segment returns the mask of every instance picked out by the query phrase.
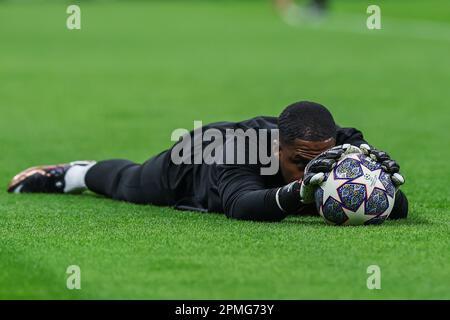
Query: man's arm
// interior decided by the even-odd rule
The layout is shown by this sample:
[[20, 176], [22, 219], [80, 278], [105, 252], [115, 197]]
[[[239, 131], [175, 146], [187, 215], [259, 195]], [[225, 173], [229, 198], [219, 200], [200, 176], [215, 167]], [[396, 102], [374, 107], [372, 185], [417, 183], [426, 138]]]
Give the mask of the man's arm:
[[260, 168], [256, 165], [247, 165], [243, 166], [235, 165], [222, 165], [218, 166], [218, 185], [219, 195], [222, 200], [222, 205], [226, 215], [231, 218], [251, 220], [268, 221], [280, 221], [289, 214], [297, 214], [312, 209], [304, 207], [310, 203], [314, 203], [314, 192], [315, 186], [319, 185], [324, 179], [324, 172], [329, 172], [332, 168], [337, 160], [343, 153], [360, 152], [359, 148], [354, 148], [349, 144], [342, 146], [337, 146], [328, 150], [310, 162], [305, 170], [310, 172], [306, 174], [303, 180], [295, 181], [280, 188], [266, 189], [263, 176], [260, 176]]
[[259, 169], [252, 166], [242, 166], [224, 165], [219, 168], [218, 185], [219, 193], [226, 216], [230, 218], [245, 220], [264, 221], [282, 221], [288, 214], [295, 213], [302, 205], [300, 201], [299, 186], [294, 189], [287, 190], [290, 185], [280, 188], [266, 189], [263, 178], [259, 174]]
[[398, 190], [395, 195], [395, 200], [393, 208], [388, 218], [394, 220], [407, 218], [408, 212], [408, 201], [406, 195], [400, 190]]
[[368, 143], [364, 138], [362, 132], [354, 128], [342, 128], [338, 126], [337, 127], [336, 145], [342, 145], [347, 143], [358, 147], [362, 144], [368, 144]]

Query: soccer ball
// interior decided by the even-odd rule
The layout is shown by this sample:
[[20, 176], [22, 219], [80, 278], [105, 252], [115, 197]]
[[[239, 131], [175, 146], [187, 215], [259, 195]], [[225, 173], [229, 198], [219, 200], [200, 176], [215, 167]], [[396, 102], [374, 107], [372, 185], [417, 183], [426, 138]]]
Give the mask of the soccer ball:
[[356, 225], [381, 224], [388, 217], [392, 210], [395, 198], [395, 188], [389, 175], [382, 169], [380, 164], [374, 161], [369, 157], [363, 154], [349, 154], [340, 159], [331, 172], [326, 175], [325, 180], [315, 193], [316, 206], [318, 211], [327, 223], [335, 225]]

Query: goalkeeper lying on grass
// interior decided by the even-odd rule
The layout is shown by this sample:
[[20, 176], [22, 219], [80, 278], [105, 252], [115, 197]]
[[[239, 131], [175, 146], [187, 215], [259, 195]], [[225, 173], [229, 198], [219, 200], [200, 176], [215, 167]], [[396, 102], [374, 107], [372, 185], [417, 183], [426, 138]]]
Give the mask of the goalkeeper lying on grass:
[[[261, 148], [261, 141], [251, 142], [245, 139], [246, 153], [244, 162], [231, 163], [227, 161], [199, 162], [194, 160], [204, 156], [203, 150], [212, 143], [211, 139], [204, 139], [199, 147], [184, 147], [193, 139], [182, 139], [171, 148], [153, 157], [142, 165], [127, 160], [81, 161], [60, 165], [33, 167], [15, 176], [8, 187], [8, 191], [14, 193], [73, 193], [88, 190], [116, 200], [173, 207], [177, 209], [207, 212], [223, 212], [230, 218], [264, 221], [279, 221], [291, 214], [318, 214], [314, 206], [312, 194], [323, 178], [323, 173], [331, 171], [336, 162], [344, 153], [357, 150], [368, 155], [382, 164], [382, 168], [391, 175], [391, 179], [397, 188], [405, 182], [399, 171], [399, 165], [385, 153], [369, 146], [361, 132], [353, 128], [341, 128], [336, 125], [330, 112], [322, 105], [305, 101], [291, 104], [277, 117], [258, 117], [240, 122], [221, 122], [203, 126], [202, 130], [214, 130], [226, 136], [222, 144], [215, 146], [216, 156], [229, 153], [227, 146], [231, 139], [225, 133], [232, 129], [252, 129], [272, 133], [266, 140], [272, 149], [277, 169], [273, 174], [262, 174], [263, 164], [259, 161], [252, 163], [248, 159], [258, 151], [250, 147], [250, 142]], [[406, 218], [408, 210], [407, 197], [397, 190], [394, 207], [389, 217], [393, 219]], [[178, 163], [172, 159], [177, 152], [186, 162]], [[189, 133], [186, 137], [195, 139], [196, 130]]]

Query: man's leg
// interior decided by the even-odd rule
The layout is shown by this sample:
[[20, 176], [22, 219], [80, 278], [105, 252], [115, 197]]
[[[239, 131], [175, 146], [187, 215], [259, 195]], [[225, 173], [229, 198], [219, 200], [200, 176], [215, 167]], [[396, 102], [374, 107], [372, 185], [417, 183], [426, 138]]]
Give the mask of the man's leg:
[[77, 161], [71, 163], [55, 165], [47, 165], [31, 167], [14, 176], [8, 186], [8, 192], [13, 193], [76, 193], [81, 192], [86, 189], [84, 178], [86, 173], [95, 163], [95, 161]]
[[140, 204], [168, 205], [167, 196], [163, 187], [159, 182], [160, 180], [158, 169], [150, 166], [157, 165], [153, 159], [143, 165], [136, 164], [128, 160], [118, 160], [109, 160], [100, 162], [96, 164], [86, 172], [85, 182], [88, 189], [94, 192], [116, 200], [120, 200]]
[[100, 162], [95, 165], [87, 172], [84, 180], [88, 189], [94, 192], [116, 200], [120, 200], [138, 203], [147, 203], [146, 198], [140, 184], [142, 166], [127, 160], [115, 159], [117, 160], [109, 160]]
[[96, 193], [101, 194], [113, 199], [142, 204], [170, 205], [171, 194], [166, 175], [169, 152], [163, 152], [141, 165], [127, 160], [109, 160], [96, 163], [92, 161], [81, 161], [58, 165], [48, 166], [40, 166], [27, 169], [14, 177], [8, 187], [8, 192], [15, 193], [77, 193], [88, 189]]

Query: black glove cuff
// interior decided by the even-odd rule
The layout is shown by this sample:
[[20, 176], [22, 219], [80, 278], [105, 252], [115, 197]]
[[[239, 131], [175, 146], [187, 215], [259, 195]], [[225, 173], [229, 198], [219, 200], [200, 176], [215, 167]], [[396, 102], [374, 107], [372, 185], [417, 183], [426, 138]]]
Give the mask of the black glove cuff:
[[290, 214], [294, 213], [298, 211], [302, 205], [300, 196], [300, 192], [301, 182], [299, 181], [295, 181], [279, 189], [276, 194], [278, 206], [286, 213]]

